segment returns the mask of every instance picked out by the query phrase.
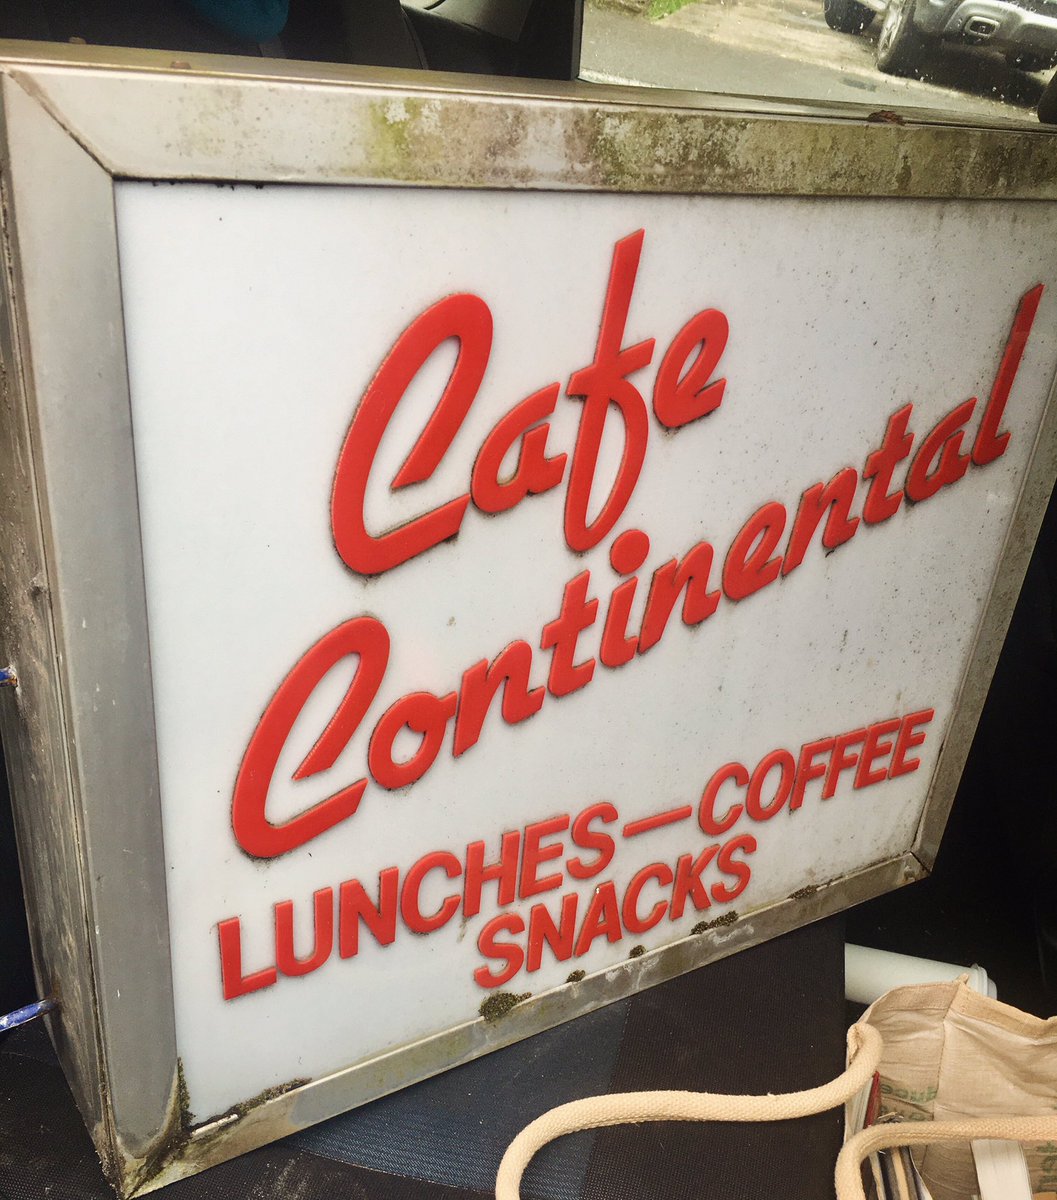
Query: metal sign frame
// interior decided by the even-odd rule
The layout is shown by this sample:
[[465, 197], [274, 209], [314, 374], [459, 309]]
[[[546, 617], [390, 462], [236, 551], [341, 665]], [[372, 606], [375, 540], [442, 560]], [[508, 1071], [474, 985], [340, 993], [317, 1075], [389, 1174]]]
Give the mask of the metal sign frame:
[[115, 179], [234, 181], [798, 196], [1057, 200], [1057, 133], [1014, 122], [968, 127], [945, 115], [911, 112], [877, 122], [863, 109], [518, 81], [503, 83], [416, 73], [0, 43], [3, 287], [0, 296], [0, 462], [13, 465], [0, 476], [0, 661], [14, 663], [20, 684], [0, 697], [0, 722], [11, 775], [36, 966], [42, 988], [59, 993], [62, 1014], [48, 1019], [60, 1056], [112, 1182], [124, 1196], [138, 1195], [474, 1056], [921, 877], [930, 870], [1057, 468], [1057, 417], [1051, 397], [916, 839], [904, 853], [753, 914], [753, 919], [694, 938], [521, 1004], [500, 1023], [471, 1021], [369, 1063], [253, 1100], [205, 1125], [187, 1125], [176, 1045], [145, 594], [123, 331], [113, 192]]

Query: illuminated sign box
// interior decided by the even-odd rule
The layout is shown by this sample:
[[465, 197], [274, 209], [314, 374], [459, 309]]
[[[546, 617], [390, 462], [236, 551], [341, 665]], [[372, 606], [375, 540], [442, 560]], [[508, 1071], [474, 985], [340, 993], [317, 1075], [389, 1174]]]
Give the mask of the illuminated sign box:
[[0, 696], [40, 982], [63, 1001], [52, 1032], [113, 1182], [126, 1196], [140, 1193], [476, 1055], [921, 876], [931, 863], [1055, 470], [1050, 392], [1057, 363], [1057, 189], [1050, 133], [866, 123], [841, 110], [808, 114], [679, 107], [590, 88], [435, 84], [426, 76], [262, 74], [262, 67], [143, 54], [106, 66], [82, 51], [63, 62], [11, 57], [2, 64], [4, 140], [3, 654], [20, 683]]

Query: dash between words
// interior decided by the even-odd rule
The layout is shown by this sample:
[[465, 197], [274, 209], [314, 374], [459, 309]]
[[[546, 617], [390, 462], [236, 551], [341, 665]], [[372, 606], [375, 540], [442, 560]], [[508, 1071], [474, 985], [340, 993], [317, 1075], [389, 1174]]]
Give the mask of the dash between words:
[[[809, 801], [820, 803], [914, 773], [922, 763], [914, 752], [925, 744], [935, 710], [927, 708], [805, 743], [796, 754], [783, 747], [767, 752], [752, 769], [735, 760], [718, 767], [707, 781], [698, 802], [622, 824], [618, 807], [607, 800], [590, 804], [578, 813], [559, 814], [502, 833], [496, 858], [485, 840], [473, 841], [458, 854], [449, 849], [432, 850], [407, 867], [386, 866], [373, 881], [355, 878], [317, 889], [310, 902], [311, 948], [295, 947], [295, 900], [275, 902], [271, 918], [273, 957], [268, 966], [244, 967], [243, 917], [232, 917], [217, 923], [222, 995], [228, 1001], [316, 971], [334, 958], [356, 959], [365, 943], [385, 947], [408, 935], [433, 935], [459, 917], [466, 921], [483, 913], [486, 886], [494, 913], [481, 925], [476, 946], [484, 961], [472, 974], [477, 987], [490, 990], [507, 984], [521, 972], [536, 973], [546, 963], [585, 958], [596, 944], [641, 936], [666, 921], [675, 924], [738, 900], [749, 884], [758, 843], [752, 831], [784, 811], [792, 817]], [[663, 862], [648, 856], [623, 884], [602, 877], [617, 856], [618, 840], [634, 839], [661, 827], [694, 819], [706, 842]], [[682, 845], [699, 841], [693, 834]]]

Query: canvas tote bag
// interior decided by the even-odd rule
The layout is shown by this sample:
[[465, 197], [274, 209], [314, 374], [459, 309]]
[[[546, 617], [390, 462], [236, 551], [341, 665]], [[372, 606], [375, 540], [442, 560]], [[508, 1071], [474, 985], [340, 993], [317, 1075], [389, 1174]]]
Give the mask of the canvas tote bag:
[[969, 1143], [978, 1138], [1024, 1142], [1034, 1192], [1057, 1190], [1057, 1018], [1042, 1020], [969, 990], [964, 980], [899, 988], [880, 998], [848, 1032], [847, 1071], [826, 1085], [802, 1092], [756, 1096], [668, 1091], [628, 1093], [587, 1098], [554, 1108], [527, 1126], [508, 1147], [497, 1175], [496, 1200], [519, 1200], [520, 1180], [531, 1158], [545, 1143], [579, 1130], [646, 1121], [726, 1121], [755, 1122], [799, 1118], [849, 1103], [880, 1076], [881, 1114], [896, 1118], [855, 1133], [847, 1140], [836, 1165], [835, 1188], [838, 1200], [864, 1200], [861, 1163], [877, 1150], [903, 1145], [919, 1148], [914, 1157], [934, 1200], [966, 1200], [977, 1191], [975, 1168]]

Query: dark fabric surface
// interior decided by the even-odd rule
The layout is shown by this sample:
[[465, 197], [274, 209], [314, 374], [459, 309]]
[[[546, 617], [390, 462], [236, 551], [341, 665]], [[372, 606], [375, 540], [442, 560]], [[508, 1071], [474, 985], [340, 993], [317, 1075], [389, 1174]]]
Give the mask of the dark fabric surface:
[[[113, 1193], [105, 1181], [91, 1143], [40, 1024], [11, 1033], [0, 1048], [0, 1198], [14, 1200], [113, 1200]], [[260, 1149], [164, 1189], [160, 1194], [170, 1200], [469, 1200], [480, 1195], [467, 1189], [440, 1187], [369, 1170], [316, 1155], [283, 1141]]]
[[[760, 1093], [802, 1090], [825, 1082], [842, 1071], [845, 1041], [843, 983], [843, 921], [835, 920], [822, 927], [809, 927], [640, 995], [630, 1012], [610, 1090], [667, 1089]], [[599, 1131], [593, 1149], [582, 1200], [641, 1200], [646, 1197], [693, 1197], [698, 1200], [812, 1200], [831, 1195], [832, 1172], [842, 1135], [842, 1113], [835, 1111], [808, 1119], [759, 1125], [668, 1123]]]
[[[161, 1193], [168, 1200], [465, 1200], [490, 1195], [501, 1154], [518, 1129], [555, 1103], [598, 1092], [655, 1088], [748, 1092], [792, 1090], [816, 1085], [844, 1068], [843, 920], [838, 918], [797, 932], [655, 988], [176, 1184]], [[522, 1191], [526, 1200], [647, 1200], [681, 1197], [705, 1200], [821, 1200], [830, 1195], [833, 1164], [840, 1141], [840, 1114], [832, 1113], [808, 1121], [744, 1126], [669, 1123], [580, 1134], [547, 1147], [528, 1170]], [[111, 1195], [41, 1025], [16, 1031], [0, 1044], [0, 1196], [10, 1200], [104, 1200]]]
[[[584, 1095], [607, 1091], [631, 1005], [625, 1002], [608, 1006], [561, 1027], [508, 1048], [295, 1135], [291, 1143], [324, 1156], [383, 1171], [487, 1192], [492, 1189], [502, 1150], [539, 1112]], [[580, 1200], [592, 1139], [587, 1133], [552, 1145], [539, 1154], [526, 1181], [525, 1195], [555, 1200]]]

